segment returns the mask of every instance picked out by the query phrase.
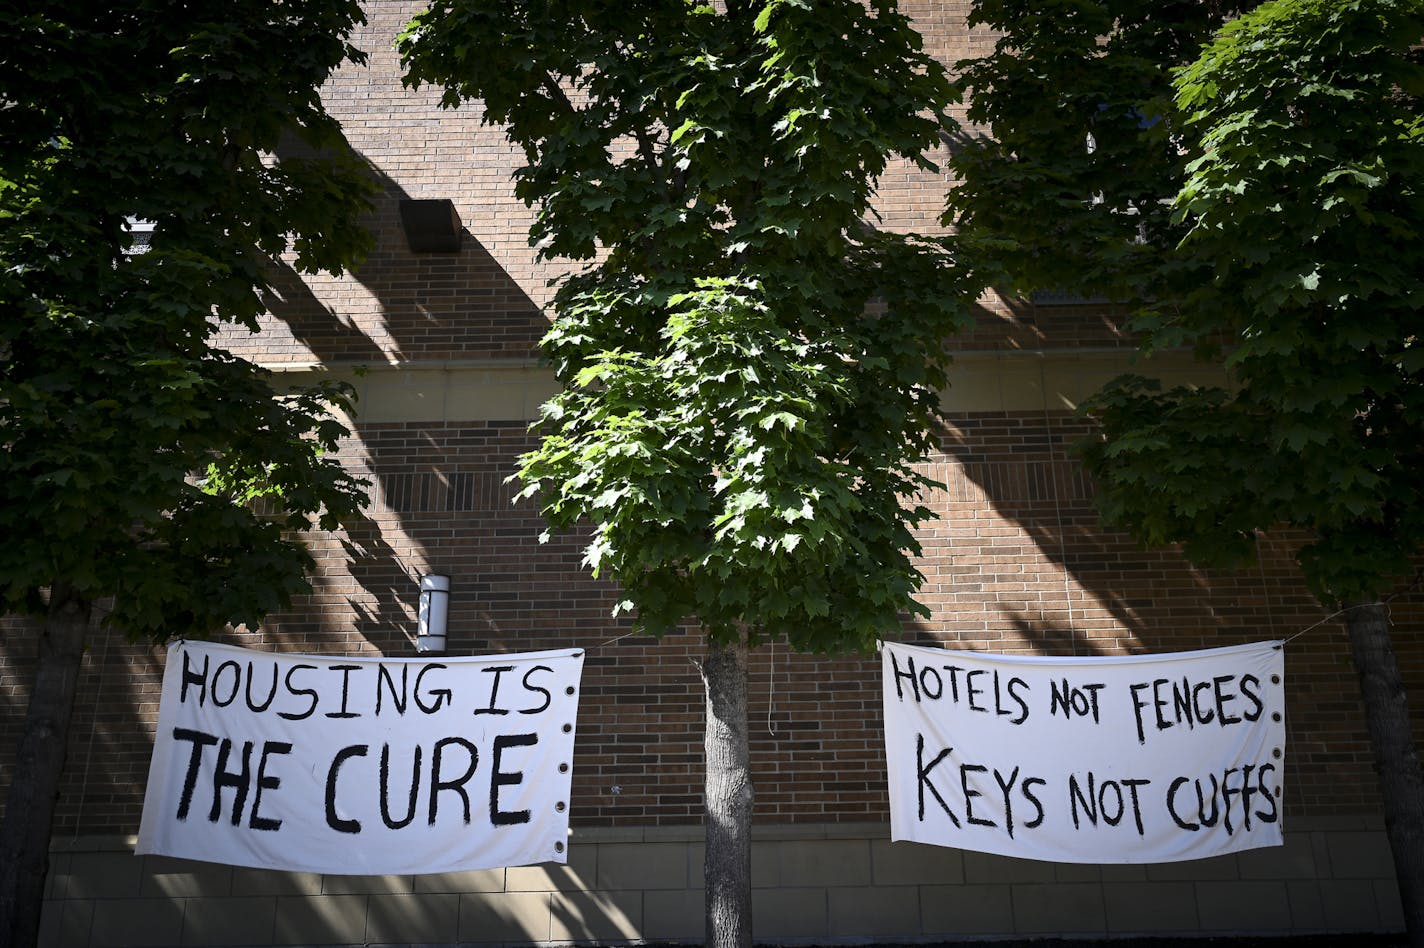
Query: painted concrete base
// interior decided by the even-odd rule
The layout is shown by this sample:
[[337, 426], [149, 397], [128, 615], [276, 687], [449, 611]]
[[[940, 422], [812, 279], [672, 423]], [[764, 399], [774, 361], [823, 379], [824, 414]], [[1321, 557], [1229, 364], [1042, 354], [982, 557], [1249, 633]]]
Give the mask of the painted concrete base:
[[[1051, 935], [1082, 936], [1390, 931], [1403, 928], [1388, 846], [1378, 819], [1343, 817], [1294, 821], [1282, 847], [1195, 862], [1146, 866], [1055, 865], [889, 841], [888, 826], [875, 824], [758, 826], [753, 857], [755, 938], [759, 942], [822, 944], [986, 939]], [[55, 840], [42, 935], [46, 948], [114, 948], [118, 946], [501, 945], [702, 941], [702, 848], [700, 827], [575, 829], [567, 866], [538, 866], [434, 875], [366, 877], [273, 872], [132, 854], [133, 838], [81, 837]]]

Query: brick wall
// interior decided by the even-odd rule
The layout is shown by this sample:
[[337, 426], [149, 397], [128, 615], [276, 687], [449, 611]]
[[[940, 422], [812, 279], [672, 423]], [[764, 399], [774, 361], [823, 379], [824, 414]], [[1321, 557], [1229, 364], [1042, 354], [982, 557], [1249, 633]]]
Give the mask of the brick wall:
[[[376, 483], [366, 521], [316, 544], [321, 564], [313, 594], [259, 631], [226, 637], [251, 647], [306, 652], [412, 654], [418, 574], [437, 571], [451, 576], [450, 650], [458, 654], [579, 646], [588, 649], [571, 809], [575, 825], [696, 823], [700, 818], [700, 685], [692, 662], [702, 647], [693, 633], [653, 642], [609, 618], [616, 590], [590, 578], [580, 564], [582, 537], [568, 535], [540, 545], [542, 522], [527, 505], [512, 507], [506, 477], [518, 453], [533, 445], [523, 422], [362, 424], [349, 452]], [[1294, 634], [1324, 617], [1293, 574], [1288, 537], [1264, 540], [1260, 567], [1238, 575], [1210, 576], [1190, 567], [1171, 551], [1144, 552], [1124, 537], [1096, 529], [1088, 482], [1067, 455], [1068, 444], [1088, 431], [1072, 414], [979, 412], [956, 415], [942, 435], [943, 450], [925, 469], [946, 486], [921, 498], [939, 517], [922, 531], [924, 586], [920, 597], [934, 616], [905, 628], [907, 640], [991, 651], [1089, 655], [1202, 648]], [[887, 816], [875, 657], [795, 656], [783, 645], [758, 650], [752, 672], [753, 765], [758, 782], [757, 819], [768, 822], [884, 820]], [[154, 651], [99, 637], [87, 660], [57, 832], [135, 832], [161, 671]], [[1330, 621], [1293, 642], [1288, 649], [1287, 813], [1312, 816], [1371, 811], [1379, 803], [1342, 626]], [[1394, 602], [1399, 647], [1413, 688], [1424, 686], [1420, 599]], [[5, 670], [7, 688], [20, 692], [27, 665], [11, 658]], [[18, 724], [18, 704], [5, 715], [7, 737]]]
[[[376, 369], [354, 379], [365, 396], [342, 456], [375, 483], [364, 521], [314, 542], [319, 564], [314, 593], [257, 631], [230, 632], [225, 639], [258, 648], [325, 653], [411, 654], [420, 573], [451, 575], [450, 648], [454, 654], [576, 646], [588, 649], [575, 763], [572, 822], [583, 830], [686, 826], [700, 822], [700, 641], [691, 632], [653, 643], [608, 618], [616, 590], [587, 576], [577, 535], [539, 544], [542, 523], [530, 507], [510, 505], [513, 460], [533, 444], [525, 426], [551, 385], [533, 360], [553, 269], [536, 263], [525, 236], [532, 214], [513, 196], [509, 173], [518, 158], [498, 129], [480, 128], [478, 105], [441, 113], [434, 92], [401, 89], [390, 41], [418, 4], [370, 3], [370, 22], [359, 39], [372, 63], [336, 76], [325, 96], [384, 189], [372, 218], [378, 248], [361, 271], [340, 280], [280, 274], [262, 334], [229, 334], [227, 347], [276, 368]], [[1288, 646], [1287, 820], [1358, 820], [1378, 809], [1378, 798], [1343, 629], [1307, 595], [1290, 561], [1294, 537], [1263, 537], [1260, 566], [1239, 575], [1211, 575], [1187, 566], [1172, 550], [1147, 552], [1096, 525], [1089, 484], [1069, 456], [1070, 443], [1090, 433], [1070, 406], [1117, 366], [1130, 343], [1112, 310], [987, 299], [975, 330], [947, 343], [960, 355], [938, 453], [925, 468], [946, 486], [923, 498], [939, 517], [923, 529], [924, 601], [933, 617], [902, 630], [909, 641], [995, 651], [1090, 655], [1189, 649], [1292, 635], [1326, 619]], [[760, 648], [752, 662], [751, 712], [757, 822], [778, 827], [878, 826], [887, 818], [878, 685], [874, 657], [793, 656], [784, 645]], [[160, 657], [156, 650], [97, 635], [85, 659], [55, 840], [82, 848], [92, 834], [132, 834], [137, 825], [157, 703]], [[458, 255], [414, 255], [406, 248], [395, 214], [401, 197], [453, 199], [468, 232]], [[884, 178], [880, 206], [888, 228], [934, 228], [947, 179], [897, 166]], [[0, 745], [14, 747], [32, 666], [33, 632], [9, 619], [0, 638]], [[933, 50], [951, 64], [989, 41], [963, 31], [966, 2], [908, 3]], [[1410, 690], [1424, 689], [1424, 596], [1414, 593], [1391, 604]], [[6, 751], [0, 785], [7, 785], [12, 759]], [[1004, 884], [1039, 884], [1032, 872]]]

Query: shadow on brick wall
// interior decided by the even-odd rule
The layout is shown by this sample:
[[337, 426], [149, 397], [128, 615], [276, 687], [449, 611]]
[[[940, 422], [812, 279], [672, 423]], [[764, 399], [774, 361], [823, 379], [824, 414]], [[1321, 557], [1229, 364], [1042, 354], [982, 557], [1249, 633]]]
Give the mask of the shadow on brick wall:
[[[399, 206], [414, 196], [378, 168], [362, 159], [378, 189], [366, 222], [376, 242], [366, 261], [342, 280], [304, 277], [285, 265], [278, 267], [267, 302], [270, 315], [258, 344], [267, 362], [289, 337], [297, 361], [360, 372], [470, 365], [528, 364], [549, 324], [540, 310], [465, 226], [457, 252], [412, 252], [402, 228]], [[353, 634], [384, 654], [412, 653], [421, 573], [452, 573], [448, 547], [454, 523], [512, 503], [513, 489], [504, 485], [526, 423], [465, 425], [443, 424], [438, 415], [427, 422], [376, 422], [365, 420], [360, 404], [342, 453], [371, 484], [368, 513], [337, 536], [347, 569], [325, 570], [315, 578], [315, 594], [272, 622], [282, 635], [320, 649], [351, 649]], [[480, 594], [485, 605], [502, 594], [486, 578], [457, 576], [451, 632], [461, 637], [470, 594]], [[485, 612], [483, 626], [497, 633], [499, 624]], [[520, 532], [536, 536], [532, 523]]]
[[[1366, 762], [1372, 757], [1343, 624], [1309, 594], [1293, 558], [1303, 537], [1283, 531], [1258, 536], [1257, 563], [1240, 571], [1208, 571], [1193, 567], [1175, 548], [1146, 550], [1123, 533], [1099, 525], [1091, 482], [1073, 454], [1073, 444], [1096, 434], [1091, 422], [1069, 411], [1044, 411], [1038, 414], [966, 413], [950, 417], [941, 437], [944, 491], [928, 499], [952, 524], [956, 508], [992, 509], [998, 522], [984, 532], [978, 518], [953, 534], [946, 547], [969, 564], [956, 581], [981, 580], [984, 593], [960, 593], [958, 608], [995, 630], [989, 637], [943, 622], [916, 626], [912, 634], [920, 641], [958, 647], [1029, 649], [1045, 654], [1068, 655], [1174, 652], [1274, 639], [1285, 640], [1288, 680], [1286, 785], [1291, 786], [1287, 814], [1372, 812], [1378, 805], [1378, 786]], [[1391, 601], [1396, 647], [1408, 688], [1424, 687], [1424, 596], [1417, 589]], [[1417, 730], [1424, 739], [1424, 720], [1416, 710]]]
[[265, 362], [314, 360], [332, 366], [380, 366], [422, 362], [533, 357], [548, 326], [546, 316], [479, 240], [481, 207], [455, 208], [462, 217], [457, 251], [413, 251], [401, 217], [402, 204], [413, 199], [444, 199], [436, 180], [413, 173], [410, 177], [426, 186], [414, 194], [358, 153], [353, 152], [377, 188], [364, 224], [375, 241], [363, 264], [341, 277], [299, 275], [283, 263], [278, 265], [267, 302], [271, 317], [249, 347]]

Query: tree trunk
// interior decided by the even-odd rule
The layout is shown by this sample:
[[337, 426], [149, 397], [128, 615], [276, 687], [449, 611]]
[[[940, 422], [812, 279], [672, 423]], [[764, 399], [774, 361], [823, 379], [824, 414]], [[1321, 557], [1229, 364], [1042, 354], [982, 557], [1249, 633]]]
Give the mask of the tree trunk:
[[750, 775], [747, 712], [748, 670], [748, 648], [744, 639], [733, 644], [710, 643], [707, 657], [701, 669], [706, 694], [705, 751], [705, 943], [708, 948], [749, 948], [752, 942], [751, 881], [751, 829], [753, 790]]
[[66, 585], [57, 583], [52, 590], [48, 614], [42, 631], [34, 682], [7, 798], [3, 825], [0, 829], [0, 943], [17, 948], [36, 944], [47, 870], [52, 820], [66, 755], [68, 734], [91, 605]]
[[1406, 693], [1391, 642], [1391, 630], [1387, 607], [1381, 602], [1350, 603], [1345, 613], [1354, 662], [1360, 678], [1369, 732], [1381, 786], [1387, 834], [1390, 842], [1409, 941], [1412, 948], [1424, 948], [1424, 778], [1414, 741]]

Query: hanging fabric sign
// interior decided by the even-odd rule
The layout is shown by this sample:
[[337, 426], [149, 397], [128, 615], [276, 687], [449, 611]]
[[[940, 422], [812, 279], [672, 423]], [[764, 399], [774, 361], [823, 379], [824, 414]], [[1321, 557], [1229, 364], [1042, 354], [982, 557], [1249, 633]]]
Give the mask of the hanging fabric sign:
[[991, 655], [885, 643], [882, 650], [884, 701], [892, 838], [1040, 860], [1080, 863], [1143, 863], [1188, 860], [1281, 843], [1284, 730], [1283, 650], [1277, 641], [1176, 654], [1087, 658]]
[[169, 646], [159, 717], [137, 851], [245, 866], [336, 874], [417, 874], [564, 861], [574, 734], [583, 651], [565, 650], [471, 658], [334, 658], [261, 652], [210, 643], [182, 642]]

